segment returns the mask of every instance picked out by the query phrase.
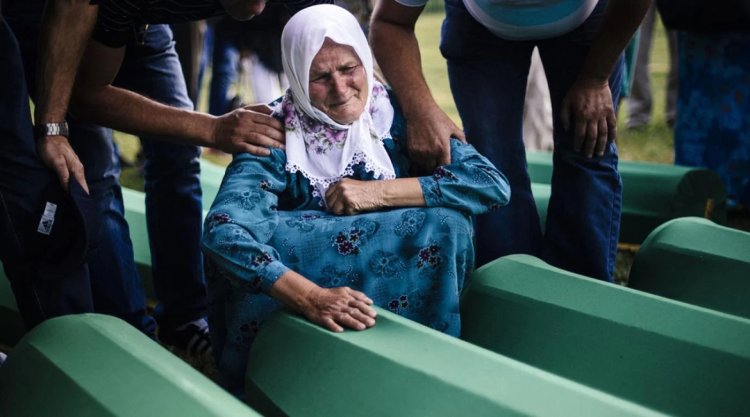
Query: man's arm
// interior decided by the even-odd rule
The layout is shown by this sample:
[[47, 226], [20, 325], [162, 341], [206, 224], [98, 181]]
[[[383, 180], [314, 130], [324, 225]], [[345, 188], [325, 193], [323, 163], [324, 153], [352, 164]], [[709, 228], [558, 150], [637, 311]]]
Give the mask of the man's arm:
[[125, 47], [111, 48], [93, 39], [89, 44], [82, 61], [73, 94], [72, 109], [77, 116], [92, 122], [137, 135], [149, 134], [171, 138], [177, 143], [186, 143], [217, 148], [229, 152], [249, 152], [258, 155], [267, 155], [271, 152], [265, 147], [283, 147], [284, 136], [282, 123], [266, 113], [243, 108], [218, 117], [195, 111], [176, 108], [156, 102], [136, 93], [111, 85], [121, 65], [125, 52]]
[[430, 92], [422, 72], [419, 46], [414, 31], [414, 26], [424, 7], [407, 7], [399, 4], [392, 0], [379, 0], [374, 10], [370, 30], [370, 41], [377, 61], [398, 99], [407, 121], [409, 154], [414, 161], [429, 172], [433, 171], [436, 166], [450, 163], [450, 137], [454, 136], [464, 140], [464, 134], [436, 103]]
[[[40, 49], [38, 55], [41, 59], [38, 64], [35, 104], [35, 125], [64, 122], [75, 76], [84, 50], [96, 21], [98, 6], [90, 5], [88, 0], [49, 0], [46, 5], [40, 36]], [[63, 187], [67, 188], [69, 179], [71, 175], [88, 191], [82, 164], [64, 136], [47, 136], [39, 139], [37, 146], [41, 158], [57, 175]]]
[[566, 95], [561, 112], [562, 125], [567, 129], [574, 128], [574, 148], [589, 157], [595, 153], [599, 156], [603, 155], [608, 140], [616, 140], [616, 119], [611, 92], [608, 83], [608, 79], [617, 60], [641, 22], [651, 3], [651, 0], [609, 0], [600, 31], [589, 52], [577, 80]]

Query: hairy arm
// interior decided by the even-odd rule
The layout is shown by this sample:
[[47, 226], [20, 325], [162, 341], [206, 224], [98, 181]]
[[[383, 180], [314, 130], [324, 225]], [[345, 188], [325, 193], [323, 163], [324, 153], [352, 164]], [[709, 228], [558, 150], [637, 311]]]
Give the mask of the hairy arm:
[[409, 140], [409, 151], [412, 158], [418, 165], [430, 172], [440, 165], [448, 164], [450, 160], [450, 149], [449, 140], [451, 136], [465, 140], [464, 134], [436, 103], [428, 87], [422, 72], [419, 46], [414, 31], [414, 26], [424, 7], [408, 7], [400, 5], [393, 0], [380, 0], [374, 9], [370, 30], [370, 41], [376, 58], [387, 80], [390, 84], [402, 107], [407, 123], [407, 136]]
[[259, 107], [238, 109], [225, 115], [216, 117], [208, 114], [164, 105], [141, 95], [112, 85], [124, 57], [125, 48], [112, 48], [92, 39], [84, 55], [73, 95], [73, 111], [81, 118], [122, 131], [138, 135], [147, 134], [163, 136], [179, 143], [186, 143], [217, 148], [229, 152], [247, 152], [259, 155], [269, 155], [267, 147], [283, 147], [283, 124], [269, 115], [270, 109]]
[[[40, 37], [39, 56], [45, 58], [40, 60], [37, 73], [37, 88], [35, 100], [35, 124], [64, 122], [75, 78], [86, 45], [96, 21], [98, 6], [90, 5], [88, 0], [51, 0], [46, 3]], [[57, 175], [63, 187], [67, 188], [70, 176], [74, 177], [88, 193], [83, 166], [65, 136], [46, 136], [38, 141], [37, 146], [41, 158]]]
[[607, 142], [616, 140], [616, 117], [611, 93], [608, 83], [608, 79], [617, 60], [641, 22], [651, 3], [651, 0], [609, 0], [600, 31], [588, 54], [578, 78], [564, 99], [561, 114], [563, 126], [567, 129], [574, 128], [574, 148], [590, 158], [595, 153], [599, 156], [603, 155]]

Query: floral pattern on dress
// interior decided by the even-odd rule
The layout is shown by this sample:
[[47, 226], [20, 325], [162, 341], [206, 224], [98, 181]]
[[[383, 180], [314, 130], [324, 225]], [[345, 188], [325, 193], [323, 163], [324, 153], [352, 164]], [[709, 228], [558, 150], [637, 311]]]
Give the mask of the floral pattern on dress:
[[301, 216], [286, 220], [286, 223], [288, 226], [293, 227], [303, 232], [309, 232], [313, 230], [316, 224], [316, 220], [321, 218], [321, 215], [314, 215], [306, 213]]
[[240, 207], [245, 210], [253, 210], [262, 198], [260, 193], [255, 191], [250, 190], [246, 190], [241, 192], [234, 195], [233, 200], [237, 202]]
[[269, 254], [265, 252], [261, 252], [261, 253], [254, 256], [251, 261], [251, 265], [256, 268], [268, 265], [269, 264], [273, 261], [273, 259], [270, 254]]
[[406, 264], [400, 257], [393, 253], [378, 250], [374, 254], [369, 265], [372, 272], [381, 277], [396, 277], [398, 276], [407, 269]]
[[401, 222], [396, 225], [394, 229], [395, 234], [400, 237], [416, 235], [421, 229], [423, 225], [426, 216], [424, 212], [419, 210], [407, 210], [401, 216]]
[[327, 288], [331, 288], [345, 286], [354, 287], [358, 285], [362, 278], [361, 275], [350, 267], [343, 269], [337, 268], [335, 265], [329, 264], [322, 268], [321, 275], [320, 286]]
[[439, 244], [432, 244], [428, 246], [421, 249], [418, 254], [417, 267], [418, 269], [422, 269], [428, 267], [435, 269], [440, 266], [442, 262], [441, 255], [441, 250]]
[[339, 254], [344, 256], [361, 254], [361, 248], [366, 242], [369, 237], [374, 234], [378, 227], [377, 223], [363, 218], [353, 222], [351, 226], [335, 235], [332, 240], [332, 244], [336, 249]]

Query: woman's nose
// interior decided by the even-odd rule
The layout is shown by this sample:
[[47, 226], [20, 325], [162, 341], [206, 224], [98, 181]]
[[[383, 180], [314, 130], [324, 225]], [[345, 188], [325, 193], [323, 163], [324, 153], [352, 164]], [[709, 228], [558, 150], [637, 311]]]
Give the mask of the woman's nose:
[[332, 77], [332, 86], [334, 91], [339, 95], [344, 94], [348, 88], [347, 81], [346, 77], [342, 76], [338, 74], [334, 74]]

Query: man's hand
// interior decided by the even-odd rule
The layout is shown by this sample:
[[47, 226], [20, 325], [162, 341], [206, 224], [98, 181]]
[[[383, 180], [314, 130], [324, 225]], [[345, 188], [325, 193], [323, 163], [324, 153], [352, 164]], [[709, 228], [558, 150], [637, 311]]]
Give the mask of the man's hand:
[[47, 136], [38, 140], [37, 144], [38, 152], [45, 165], [54, 171], [58, 177], [61, 185], [67, 192], [69, 189], [69, 183], [71, 174], [86, 192], [88, 195], [89, 191], [85, 178], [83, 165], [69, 143], [66, 137], [62, 136]]
[[214, 147], [228, 153], [246, 152], [261, 156], [270, 155], [269, 147], [284, 148], [284, 127], [282, 122], [271, 116], [271, 111], [266, 105], [253, 105], [235, 110], [217, 118], [213, 131], [213, 141]]
[[579, 79], [570, 89], [563, 101], [561, 112], [561, 121], [565, 130], [569, 130], [572, 124], [574, 131], [574, 141], [573, 146], [574, 150], [581, 153], [590, 158], [596, 152], [596, 156], [603, 156], [608, 141], [615, 141], [617, 136], [616, 119], [611, 92], [607, 80], [599, 81], [587, 79]]
[[438, 107], [431, 107], [422, 112], [407, 118], [407, 141], [409, 154], [412, 160], [426, 172], [433, 172], [438, 166], [450, 164], [450, 136], [456, 137], [465, 142], [465, 137], [463, 131], [457, 127], [453, 121]]
[[375, 325], [376, 312], [371, 306], [374, 302], [363, 293], [347, 287], [323, 288], [315, 286], [306, 296], [308, 303], [303, 307], [301, 312], [307, 319], [328, 329], [335, 332], [342, 332], [344, 327], [359, 330], [364, 330]]

